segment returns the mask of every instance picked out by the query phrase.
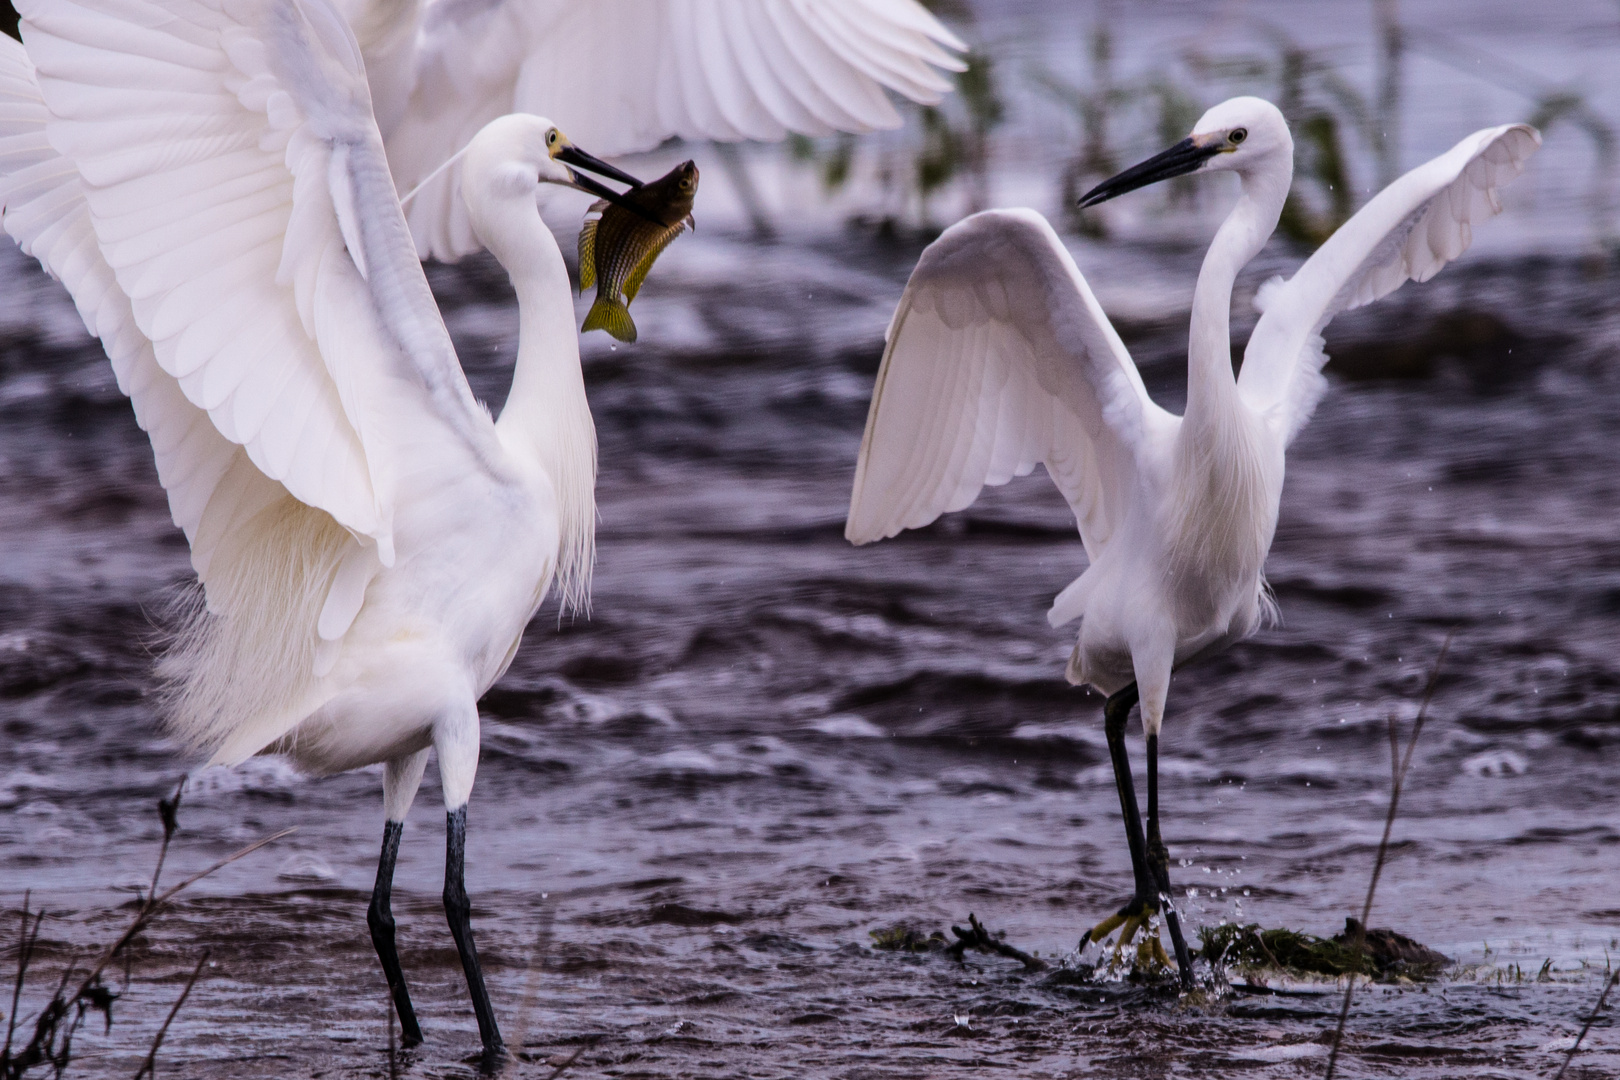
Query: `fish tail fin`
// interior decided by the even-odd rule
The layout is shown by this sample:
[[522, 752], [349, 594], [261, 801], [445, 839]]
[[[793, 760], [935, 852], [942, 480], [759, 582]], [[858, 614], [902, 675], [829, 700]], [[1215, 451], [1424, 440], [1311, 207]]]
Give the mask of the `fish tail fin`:
[[637, 330], [630, 316], [627, 304], [619, 299], [599, 294], [588, 313], [582, 328], [582, 332], [598, 329], [605, 330], [616, 339], [626, 342], [634, 342], [637, 337]]

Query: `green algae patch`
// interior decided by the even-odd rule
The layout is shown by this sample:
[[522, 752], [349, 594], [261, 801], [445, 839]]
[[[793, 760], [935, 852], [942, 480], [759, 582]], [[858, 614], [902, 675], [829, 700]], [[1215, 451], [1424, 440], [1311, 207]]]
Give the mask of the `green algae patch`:
[[1257, 924], [1227, 924], [1199, 929], [1200, 955], [1214, 963], [1254, 969], [1271, 969], [1337, 977], [1354, 973], [1377, 979], [1430, 977], [1451, 963], [1451, 959], [1390, 928], [1376, 928], [1362, 933], [1358, 921], [1347, 918], [1345, 931], [1329, 939], [1286, 928], [1264, 929]]
[[870, 931], [869, 935], [873, 940], [873, 948], [878, 950], [920, 953], [945, 951], [949, 943], [941, 932], [924, 933], [921, 929], [902, 924]]

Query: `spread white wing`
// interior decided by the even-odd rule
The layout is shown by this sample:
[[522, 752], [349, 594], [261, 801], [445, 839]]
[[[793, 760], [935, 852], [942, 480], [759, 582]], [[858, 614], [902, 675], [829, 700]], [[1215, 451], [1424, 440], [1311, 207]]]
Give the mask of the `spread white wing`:
[[1426, 281], [1470, 246], [1473, 225], [1500, 212], [1499, 189], [1518, 176], [1542, 140], [1534, 129], [1518, 123], [1472, 133], [1446, 153], [1410, 171], [1381, 192], [1330, 237], [1290, 279], [1268, 282], [1256, 299], [1263, 312], [1247, 346], [1238, 384], [1245, 401], [1270, 421], [1286, 443], [1306, 424], [1325, 388], [1322, 331], [1337, 313], [1375, 301], [1409, 280]]
[[[366, 51], [398, 190], [407, 192], [458, 151], [489, 120], [517, 110], [545, 115], [592, 153], [610, 155], [650, 149], [672, 135], [699, 140], [780, 139], [790, 132], [817, 134], [895, 127], [900, 120], [884, 88], [931, 105], [950, 89], [938, 69], [962, 69], [952, 52], [966, 47], [915, 0], [428, 0], [421, 9], [419, 33], [408, 58], [396, 37], [382, 37]], [[477, 249], [451, 170], [423, 188], [408, 210], [420, 252], [449, 260]], [[400, 8], [387, 0], [351, 0], [355, 26], [381, 25], [375, 12]], [[408, 103], [386, 102], [380, 83], [392, 94], [408, 92]]]
[[[324, 0], [37, 0], [20, 5], [53, 159], [32, 130], [33, 173], [11, 173], [6, 226], [67, 283], [93, 331], [101, 336], [154, 442], [162, 478], [206, 579], [210, 527], [224, 527], [228, 501], [273, 499], [279, 486], [374, 546], [379, 562], [391, 565], [397, 473], [404, 444], [434, 440], [479, 462], [493, 461], [495, 438], [490, 420], [472, 397], [423, 275], [392, 186], [357, 46], [344, 21]], [[13, 201], [31, 193], [37, 210]]]
[[36, 83], [33, 66], [20, 42], [0, 35], [0, 216], [6, 232], [68, 288], [89, 331], [102, 340], [121, 390], [130, 397], [138, 422], [151, 438], [159, 477], [168, 495], [173, 520], [185, 531], [199, 576], [206, 580], [218, 542], [282, 495], [285, 489], [254, 467], [244, 448], [222, 436], [205, 411], [186, 398], [178, 381], [159, 366], [150, 339], [138, 328], [131, 305], [99, 249], [76, 167], [51, 146], [45, 134], [49, 115]]
[[885, 538], [971, 504], [986, 484], [998, 485], [1043, 463], [1074, 511], [1088, 556], [1095, 561], [1121, 521], [1146, 444], [1171, 437], [1180, 421], [1152, 403], [1130, 357], [1060, 239], [1045, 218], [1030, 210], [992, 210], [969, 217], [944, 232], [920, 257], [892, 321], [863, 439], [845, 535], [856, 545]]

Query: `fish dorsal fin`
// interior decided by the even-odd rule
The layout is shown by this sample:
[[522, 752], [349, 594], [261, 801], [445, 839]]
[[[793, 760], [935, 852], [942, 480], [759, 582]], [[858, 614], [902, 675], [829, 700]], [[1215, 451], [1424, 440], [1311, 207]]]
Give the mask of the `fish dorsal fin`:
[[592, 287], [596, 279], [595, 254], [595, 237], [601, 214], [609, 204], [606, 199], [596, 200], [588, 209], [586, 217], [582, 224], [578, 242], [580, 292]]
[[595, 241], [598, 219], [586, 219], [582, 225], [578, 240], [579, 290], [581, 294], [595, 283], [596, 275], [594, 256]]
[[688, 219], [671, 229], [654, 245], [637, 265], [627, 280], [623, 291], [626, 303], [634, 299], [651, 267], [656, 260], [674, 239], [688, 229]]

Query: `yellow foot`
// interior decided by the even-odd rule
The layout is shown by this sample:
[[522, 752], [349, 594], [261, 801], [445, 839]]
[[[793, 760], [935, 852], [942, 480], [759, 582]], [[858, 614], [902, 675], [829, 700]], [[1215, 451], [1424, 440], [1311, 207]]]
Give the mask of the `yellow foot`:
[[[1129, 917], [1122, 914], [1115, 914], [1104, 919], [1091, 929], [1086, 936], [1085, 943], [1100, 943], [1104, 940], [1116, 929], [1127, 922]], [[1134, 928], [1130, 932], [1134, 933]]]
[[1151, 936], [1145, 936], [1137, 947], [1137, 965], [1139, 969], [1149, 971], [1157, 969], [1170, 969], [1172, 966], [1156, 927]]
[[1157, 908], [1145, 908], [1141, 912], [1130, 914], [1115, 914], [1103, 920], [1088, 932], [1085, 943], [1101, 943], [1118, 928], [1120, 934], [1110, 957], [1110, 966], [1120, 966], [1124, 950], [1131, 944], [1141, 930], [1147, 930], [1136, 947], [1135, 966], [1141, 970], [1174, 969], [1160, 937], [1157, 922]]

